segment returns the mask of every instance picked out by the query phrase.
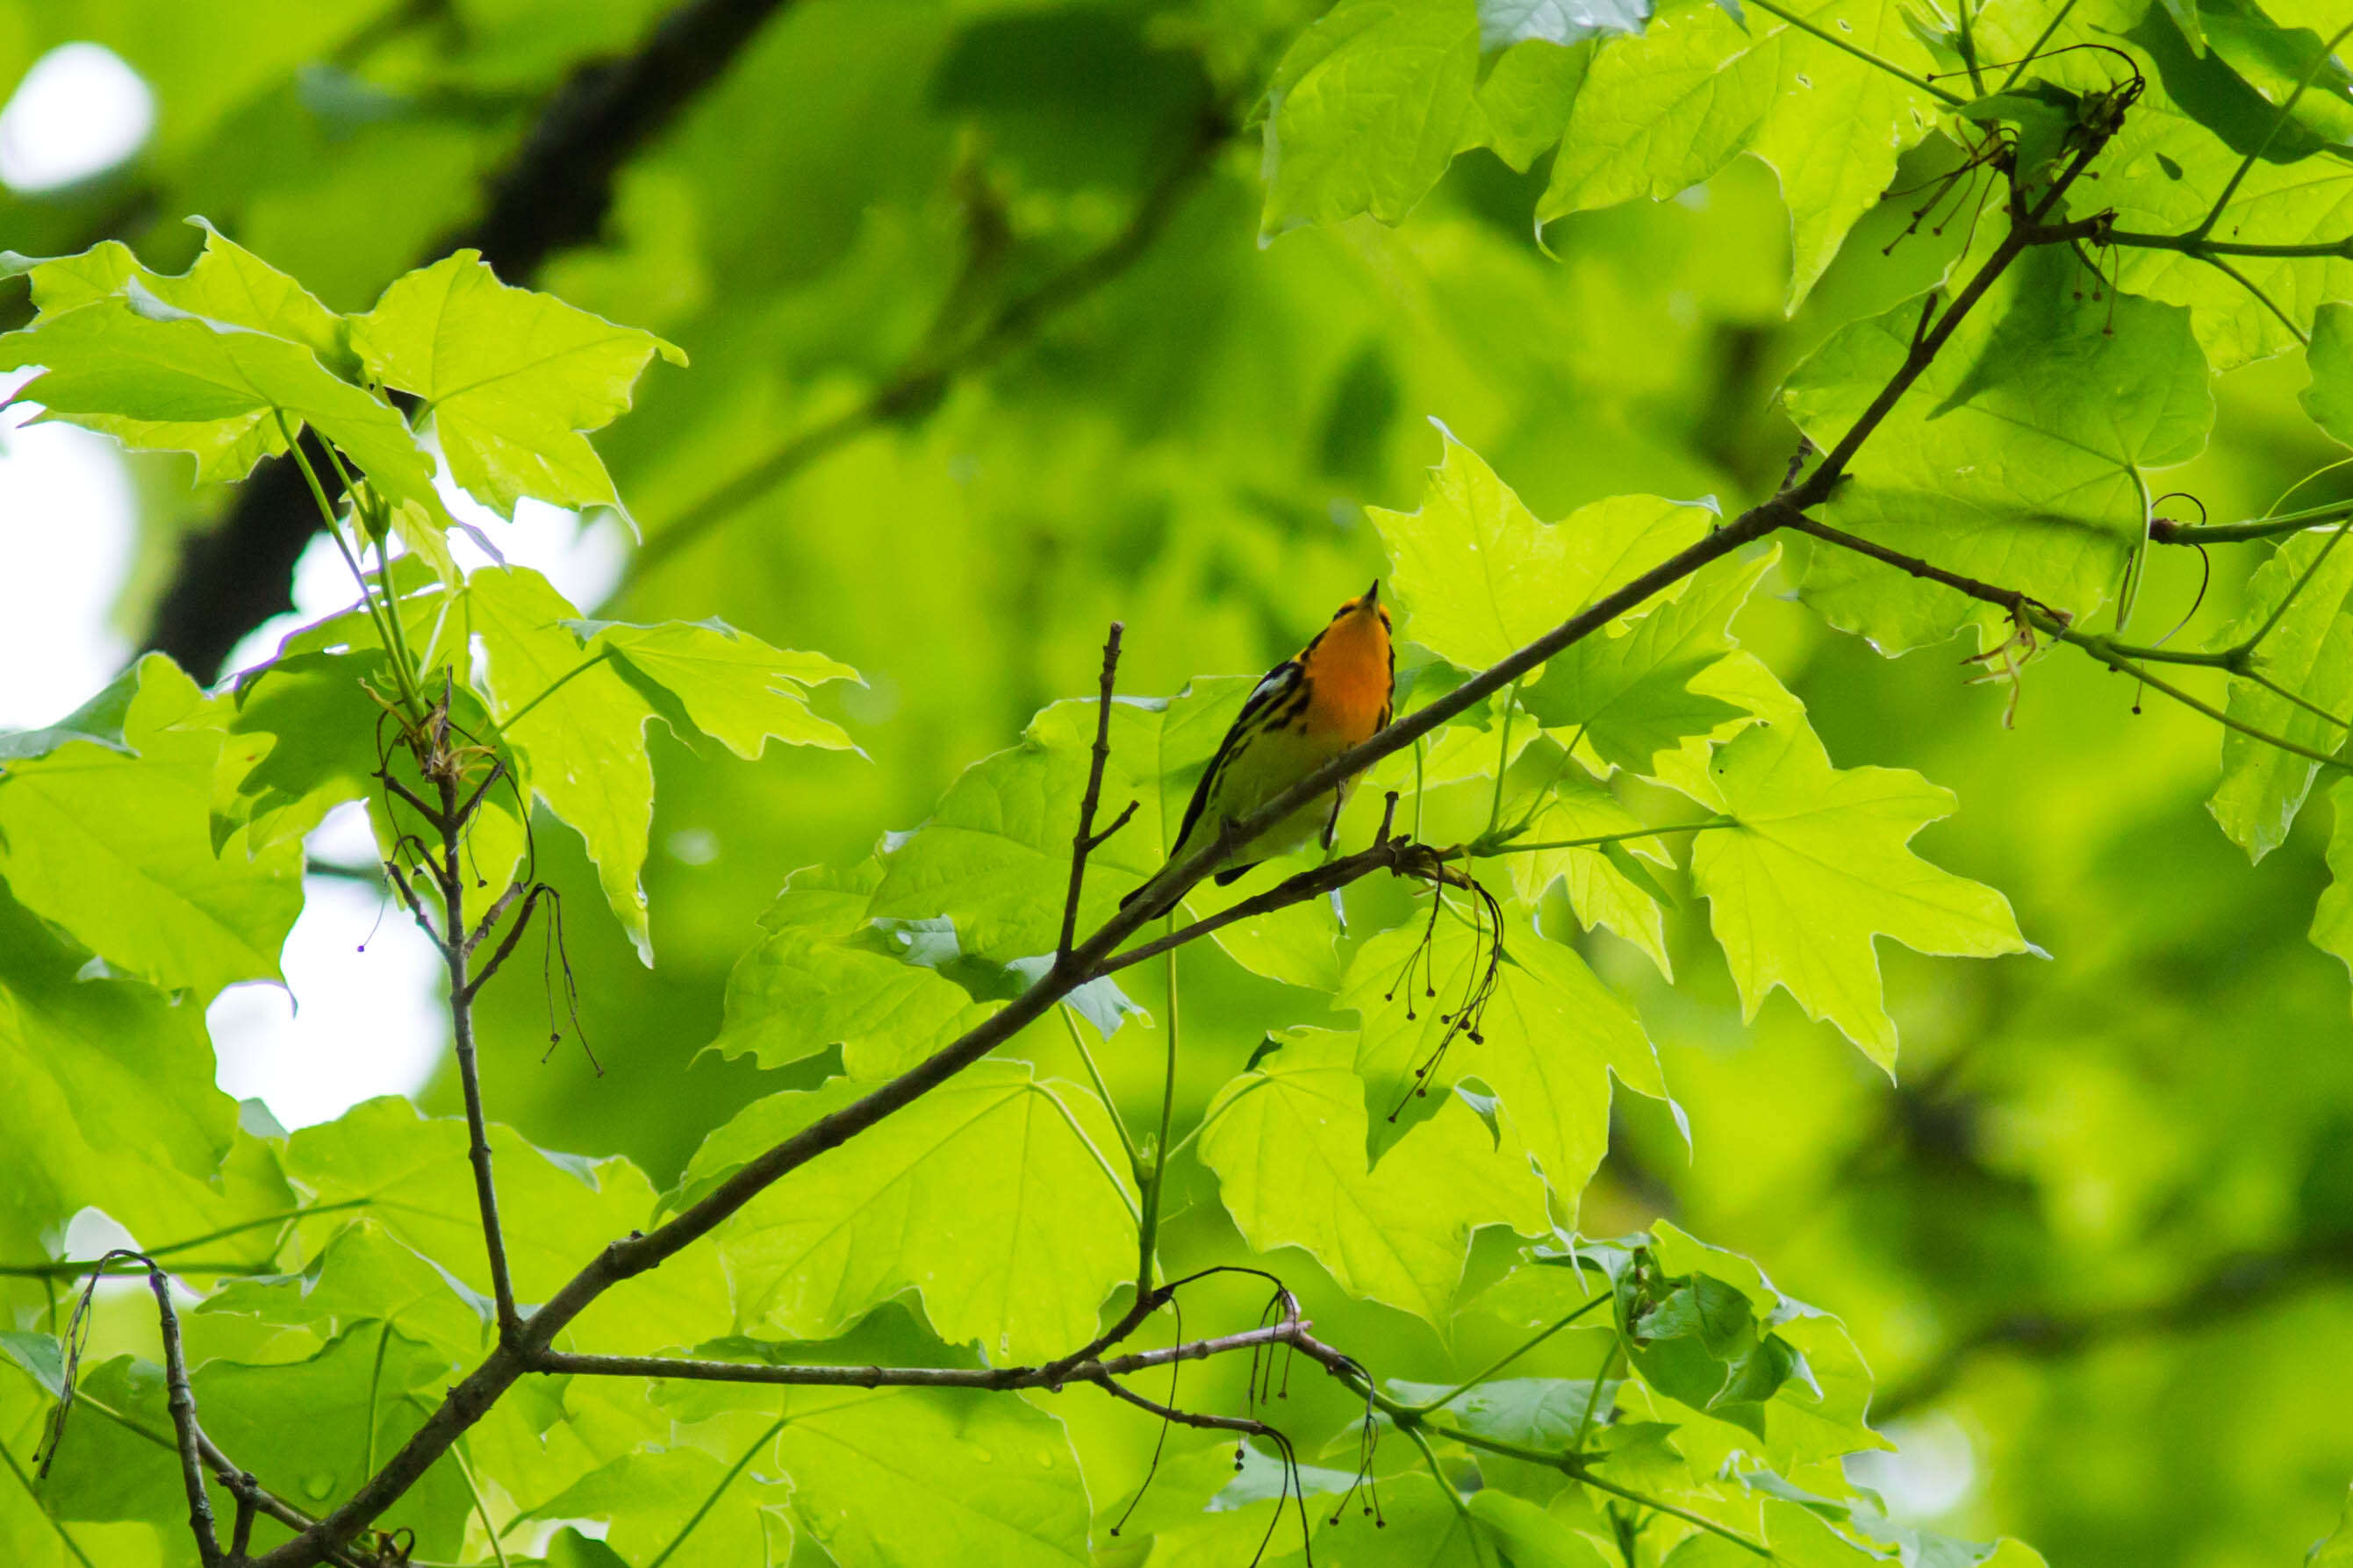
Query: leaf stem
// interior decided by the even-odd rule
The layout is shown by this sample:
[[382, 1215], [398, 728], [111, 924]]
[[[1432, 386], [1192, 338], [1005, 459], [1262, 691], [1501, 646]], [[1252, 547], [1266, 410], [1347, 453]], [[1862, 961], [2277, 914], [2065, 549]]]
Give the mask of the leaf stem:
[[485, 1498], [468, 1458], [467, 1447], [461, 1440], [451, 1450], [457, 1468], [483, 1526], [493, 1556], [500, 1568], [508, 1568], [508, 1560], [503, 1549], [500, 1531], [491, 1519]]
[[647, 1568], [661, 1568], [717, 1504], [722, 1496], [765, 1445], [773, 1441], [787, 1424], [786, 1418], [780, 1417], [747, 1447], [670, 1543], [648, 1563]]
[[1468, 858], [1482, 858], [1511, 854], [1598, 847], [1671, 833], [1694, 832], [1738, 826], [1737, 820], [1726, 815], [1703, 821], [1641, 828], [1585, 837], [1527, 844], [1511, 843], [1486, 847], [1482, 840], [1466, 847], [1464, 853]]
[[2275, 516], [2227, 524], [2178, 524], [2162, 519], [2151, 524], [2150, 537], [2159, 542], [2183, 544], [2225, 543], [2252, 541], [2304, 531], [2318, 524], [2353, 516], [2353, 500], [2341, 500]]
[[2036, 39], [2012, 67], [1998, 90], [2005, 92], [2013, 87], [2027, 68], [2039, 55], [2043, 47], [2064, 23], [2076, 4], [2076, 0], [2065, 0]]
[[47, 1521], [67, 1550], [83, 1568], [96, 1568], [90, 1559], [68, 1531], [64, 1522], [52, 1512], [18, 1461], [5, 1444], [0, 1444], [0, 1458], [25, 1490], [31, 1504]]
[[502, 738], [512, 727], [567, 684], [609, 658], [613, 650], [608, 645], [564, 673], [502, 721], [493, 720], [491, 727], [494, 735]]
[[2348, 24], [2318, 49], [2295, 89], [2278, 109], [2262, 142], [2245, 155], [2204, 219], [2189, 236], [2201, 240], [2211, 233], [2254, 163], [2269, 150], [2270, 146], [2292, 117], [2293, 111], [2324, 64], [2329, 61], [2340, 43], [2353, 33], [2353, 24]]
[[1513, 682], [1502, 703], [1501, 740], [1490, 816], [1486, 830], [1487, 836], [1493, 836], [1500, 823], [1505, 783], [1511, 759], [1510, 746], [1517, 698], [1525, 679], [1524, 675]]
[[359, 590], [362, 602], [375, 625], [381, 644], [391, 659], [402, 702], [412, 723], [417, 721], [423, 710], [404, 660], [398, 655], [399, 641], [385, 621], [386, 615], [397, 615], [396, 605], [380, 605], [364, 570], [343, 535], [331, 501], [317, 473], [281, 410], [273, 406], [272, 414], [289, 454], [292, 457], [312, 496], [323, 527], [345, 562]]
[[1898, 66], [1783, 7], [1773, 0], [1751, 0], [1757, 7], [1819, 39], [1952, 107], [1959, 107], [1969, 100]]
[[2108, 243], [2127, 247], [2167, 249], [2187, 253], [2202, 258], [2212, 256], [2288, 258], [2353, 258], [2353, 235], [2338, 240], [2292, 244], [2276, 244], [2220, 240], [2196, 234], [2171, 235], [2110, 229], [2102, 236]]
[[1486, 1383], [1515, 1361], [1574, 1322], [1596, 1307], [1609, 1300], [1611, 1296], [1605, 1292], [1590, 1299], [1480, 1372], [1435, 1399], [1410, 1406], [1418, 1414], [1438, 1410], [1470, 1390]]
[[1074, 1010], [1066, 1005], [1059, 1010], [1100, 1101], [1112, 1120], [1131, 1168], [1131, 1172], [1140, 1189], [1144, 1185], [1146, 1173], [1140, 1152], [1122, 1117], [1106, 1081], [1084, 1040], [1074, 1016]]
[[2234, 651], [2252, 655], [2276, 626], [2344, 539], [2348, 529], [2353, 529], [2353, 512], [2339, 523], [2278, 605], [2274, 606], [2261, 627]]
[[[1155, 1275], [1155, 1250], [1168, 1159], [1180, 1041], [1179, 983], [1176, 949], [1172, 946], [1166, 954], [1166, 1052], [1158, 1134], [1153, 1148], [1152, 1164], [1143, 1185], [1143, 1215], [1139, 1229], [1139, 1259], [1136, 1291], [1140, 1301], [1153, 1290]], [[1165, 923], [1173, 930], [1176, 919], [1172, 913]]]
[[1400, 1424], [1400, 1428], [1418, 1448], [1436, 1486], [1451, 1506], [1472, 1544], [1473, 1560], [1483, 1564], [1486, 1559], [1470, 1511], [1454, 1484], [1446, 1475], [1435, 1451], [1418, 1424]]

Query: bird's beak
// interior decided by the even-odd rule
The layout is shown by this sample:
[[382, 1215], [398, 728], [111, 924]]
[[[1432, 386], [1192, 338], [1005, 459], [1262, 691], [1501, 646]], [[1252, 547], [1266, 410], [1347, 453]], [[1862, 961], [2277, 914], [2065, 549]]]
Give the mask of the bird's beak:
[[1369, 605], [1377, 605], [1379, 584], [1377, 578], [1373, 581], [1365, 596], [1365, 602]]

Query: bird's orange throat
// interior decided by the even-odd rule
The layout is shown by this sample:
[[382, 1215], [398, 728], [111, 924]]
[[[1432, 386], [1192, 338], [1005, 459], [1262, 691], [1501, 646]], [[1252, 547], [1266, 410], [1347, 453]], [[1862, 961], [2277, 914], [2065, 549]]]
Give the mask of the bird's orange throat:
[[1369, 737], [1385, 722], [1393, 690], [1392, 652], [1388, 627], [1377, 609], [1367, 606], [1336, 618], [1312, 645], [1303, 660], [1314, 684], [1316, 700], [1311, 710], [1320, 727], [1344, 737], [1350, 744]]

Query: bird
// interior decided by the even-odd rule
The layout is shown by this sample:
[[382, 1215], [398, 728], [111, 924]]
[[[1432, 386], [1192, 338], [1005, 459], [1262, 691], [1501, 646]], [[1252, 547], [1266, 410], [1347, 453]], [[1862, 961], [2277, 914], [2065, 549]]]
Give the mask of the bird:
[[[1391, 623], [1376, 579], [1363, 595], [1345, 601], [1299, 653], [1277, 665], [1256, 683], [1191, 795], [1165, 869], [1121, 900], [1123, 909], [1151, 894], [1166, 910], [1186, 889], [1164, 888], [1167, 871], [1307, 774], [1386, 728], [1392, 717], [1395, 680]], [[1248, 843], [1232, 849], [1213, 873], [1216, 884], [1229, 885], [1267, 858], [1291, 852], [1318, 837], [1326, 850], [1333, 845], [1338, 816], [1355, 781], [1345, 777], [1329, 795], [1311, 800]]]

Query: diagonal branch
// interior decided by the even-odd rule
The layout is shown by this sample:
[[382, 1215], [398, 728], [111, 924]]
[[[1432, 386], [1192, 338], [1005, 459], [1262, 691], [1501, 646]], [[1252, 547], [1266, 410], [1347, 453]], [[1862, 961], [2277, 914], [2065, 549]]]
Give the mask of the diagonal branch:
[[2185, 707], [2252, 739], [2315, 763], [2343, 771], [2353, 771], [2353, 760], [2323, 752], [2245, 721], [2151, 671], [2142, 661], [2158, 656], [2174, 661], [2210, 664], [2240, 673], [2234, 661], [2249, 657], [2246, 648], [2212, 656], [2165, 656], [2159, 650], [2129, 647], [2106, 637], [2081, 632], [2073, 626], [2071, 616], [2021, 592], [1988, 584], [1807, 518], [1791, 523], [1792, 529], [2010, 611], [2020, 622], [2077, 648], [2117, 672], [2129, 675]]
[[1056, 966], [1068, 965], [1074, 940], [1088, 857], [1097, 841], [1092, 831], [1103, 780], [1110, 756], [1109, 734], [1114, 684], [1124, 623], [1113, 621], [1104, 647], [1100, 680], [1097, 728], [1077, 828], [1074, 834], [1069, 883], [1056, 954]]

